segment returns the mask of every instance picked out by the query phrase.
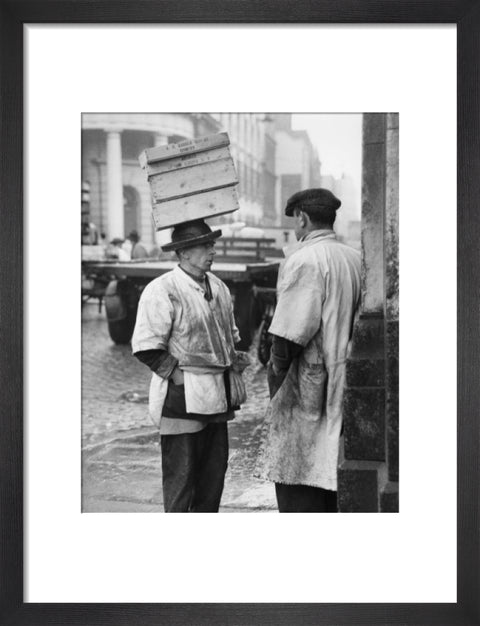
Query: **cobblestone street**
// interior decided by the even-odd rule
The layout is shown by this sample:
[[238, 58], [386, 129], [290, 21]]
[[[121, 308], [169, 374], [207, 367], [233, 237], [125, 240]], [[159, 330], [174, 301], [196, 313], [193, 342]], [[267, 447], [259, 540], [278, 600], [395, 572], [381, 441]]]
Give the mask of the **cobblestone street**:
[[[99, 314], [97, 304], [93, 302], [84, 305], [82, 313], [82, 508], [84, 512], [162, 512], [161, 467], [158, 430], [152, 424], [148, 415], [148, 390], [150, 379], [149, 370], [132, 356], [130, 346], [113, 344], [109, 336], [104, 310]], [[255, 357], [255, 341], [250, 351], [255, 363], [245, 371], [248, 400], [229, 425], [230, 455], [221, 512], [276, 511], [273, 484], [253, 479], [253, 469], [260, 442], [260, 432], [268, 397], [265, 369]]]

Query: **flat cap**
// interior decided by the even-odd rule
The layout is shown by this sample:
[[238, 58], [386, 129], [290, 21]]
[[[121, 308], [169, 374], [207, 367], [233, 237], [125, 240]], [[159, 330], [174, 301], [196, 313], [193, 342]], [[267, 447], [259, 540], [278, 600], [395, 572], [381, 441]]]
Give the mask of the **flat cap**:
[[304, 211], [312, 217], [321, 217], [327, 212], [335, 212], [341, 206], [341, 202], [330, 190], [322, 188], [311, 188], [296, 193], [288, 199], [285, 209], [286, 216], [292, 216], [295, 209]]

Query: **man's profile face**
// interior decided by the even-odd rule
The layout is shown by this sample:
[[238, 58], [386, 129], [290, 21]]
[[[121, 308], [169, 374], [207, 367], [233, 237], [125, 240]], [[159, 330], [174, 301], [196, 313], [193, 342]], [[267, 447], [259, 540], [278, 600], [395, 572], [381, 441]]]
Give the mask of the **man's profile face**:
[[215, 249], [215, 242], [210, 242], [187, 248], [185, 256], [192, 267], [203, 272], [209, 271], [213, 262], [214, 257], [216, 253]]
[[307, 233], [305, 221], [305, 216], [303, 212], [296, 210], [294, 212], [294, 230], [297, 241], [298, 241]]

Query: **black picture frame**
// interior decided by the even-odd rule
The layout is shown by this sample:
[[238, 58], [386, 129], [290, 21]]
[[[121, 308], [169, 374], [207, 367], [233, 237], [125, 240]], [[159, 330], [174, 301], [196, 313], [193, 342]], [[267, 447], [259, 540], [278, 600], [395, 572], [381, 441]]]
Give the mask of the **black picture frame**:
[[[261, 0], [200, 1], [196, 0], [101, 0], [0, 0], [0, 108], [0, 212], [0, 400], [0, 623], [16, 625], [194, 625], [270, 625], [416, 624], [480, 624], [479, 474], [480, 292], [479, 270], [480, 210], [480, 0], [363, 0]], [[414, 23], [431, 24], [452, 23], [457, 25], [458, 79], [457, 99], [458, 107], [457, 179], [458, 187], [457, 227], [458, 239], [458, 376], [458, 547], [457, 602], [450, 604], [243, 604], [39, 604], [23, 602], [23, 331], [23, 181], [23, 25], [27, 23], [156, 23]], [[435, 220], [434, 207], [426, 208]], [[437, 513], [441, 515], [442, 505], [439, 501]], [[455, 385], [453, 380], [438, 383]]]

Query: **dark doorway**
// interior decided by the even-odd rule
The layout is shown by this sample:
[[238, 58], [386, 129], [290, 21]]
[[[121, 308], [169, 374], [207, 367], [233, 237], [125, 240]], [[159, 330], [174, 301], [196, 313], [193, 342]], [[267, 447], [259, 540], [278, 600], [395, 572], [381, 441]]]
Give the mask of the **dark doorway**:
[[138, 215], [140, 204], [140, 196], [137, 190], [131, 186], [123, 186], [123, 193], [124, 215], [124, 227], [125, 235], [127, 235], [133, 230], [139, 230]]

